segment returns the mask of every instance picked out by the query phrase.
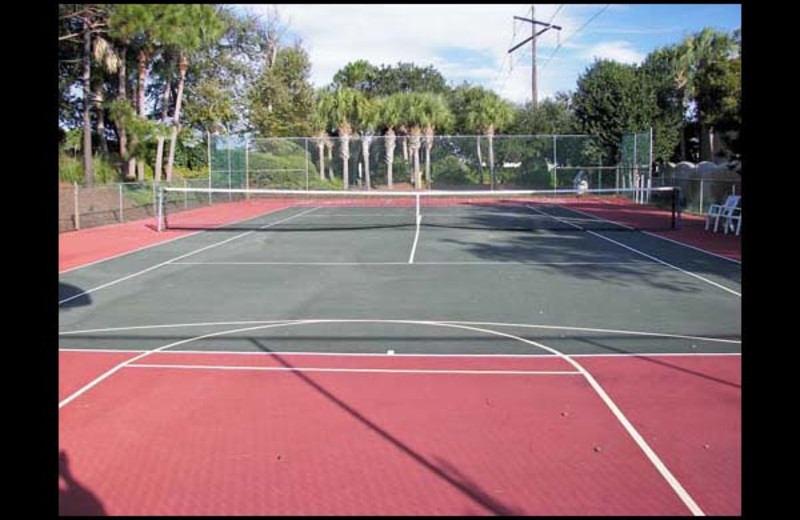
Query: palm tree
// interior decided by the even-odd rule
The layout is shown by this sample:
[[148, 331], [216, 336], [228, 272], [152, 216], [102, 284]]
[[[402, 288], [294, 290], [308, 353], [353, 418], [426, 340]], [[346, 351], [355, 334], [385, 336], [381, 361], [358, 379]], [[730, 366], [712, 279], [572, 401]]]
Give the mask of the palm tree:
[[363, 105], [357, 116], [356, 123], [356, 127], [361, 135], [362, 153], [363, 159], [365, 180], [367, 190], [371, 189], [370, 164], [370, 159], [369, 152], [371, 144], [378, 126], [380, 114], [378, 105], [364, 97]]
[[350, 154], [349, 145], [355, 124], [364, 108], [365, 98], [361, 93], [353, 89], [345, 87], [333, 92], [323, 105], [322, 109], [330, 122], [337, 131], [340, 143], [340, 155], [343, 167], [343, 189], [349, 189], [349, 162]]
[[[163, 81], [164, 83], [161, 105], [161, 121], [162, 125], [166, 125], [168, 118], [169, 100], [172, 86], [173, 58], [172, 54], [169, 49], [165, 49], [161, 65], [163, 69], [161, 72], [164, 77]], [[162, 129], [158, 134], [157, 139], [157, 149], [154, 170], [154, 182], [158, 183], [162, 176], [163, 155], [164, 143], [166, 137]]]
[[[514, 111], [510, 105], [496, 94], [481, 87], [475, 87], [476, 91], [467, 104], [466, 124], [473, 130], [486, 136], [489, 144], [489, 161], [492, 190], [495, 186], [493, 137], [498, 129], [508, 126], [513, 120]], [[478, 140], [478, 155], [481, 165], [480, 145]]]
[[319, 170], [320, 180], [325, 180], [325, 158], [324, 154], [326, 143], [330, 141], [326, 130], [329, 126], [324, 109], [330, 102], [326, 99], [330, 94], [324, 91], [319, 91], [316, 98], [314, 108], [312, 115], [312, 124], [314, 135], [314, 141], [317, 147], [318, 151]]
[[398, 93], [398, 101], [402, 122], [401, 126], [408, 129], [408, 135], [409, 145], [413, 160], [413, 168], [411, 176], [411, 181], [415, 188], [421, 188], [421, 175], [419, 155], [421, 144], [422, 127], [425, 118], [424, 111], [425, 104], [424, 97], [421, 93], [411, 92]]
[[105, 73], [113, 74], [117, 72], [120, 64], [118, 55], [111, 44], [104, 37], [97, 35], [94, 40], [93, 51], [93, 56], [95, 61], [99, 66], [99, 74], [92, 74], [93, 86], [93, 101], [95, 108], [97, 123], [97, 130], [100, 141], [101, 150], [104, 155], [108, 155], [108, 146], [106, 137], [105, 114], [106, 107], [104, 106], [106, 77], [103, 77]]
[[425, 153], [425, 172], [426, 186], [430, 188], [431, 182], [430, 153], [434, 143], [434, 139], [435, 129], [449, 126], [453, 121], [453, 116], [447, 104], [441, 95], [426, 93], [422, 99], [422, 120], [423, 126]]
[[390, 190], [393, 186], [393, 169], [394, 153], [396, 145], [396, 135], [394, 129], [400, 124], [402, 119], [397, 96], [380, 97], [376, 102], [379, 108], [379, 119], [381, 126], [386, 128], [384, 136], [384, 156], [387, 167], [387, 183]]
[[330, 136], [326, 134], [324, 138], [324, 145], [326, 149], [327, 154], [328, 166], [328, 176], [329, 180], [333, 180], [335, 176], [334, 174], [333, 157], [333, 151], [334, 143]]
[[[717, 61], [730, 58], [736, 47], [736, 42], [735, 38], [710, 28], [705, 28], [697, 34], [687, 37], [677, 50], [676, 82], [684, 94], [684, 107], [687, 108], [694, 103], [701, 134], [701, 159], [708, 159], [710, 155], [709, 146], [713, 130], [706, 130], [705, 118], [697, 102], [698, 94], [697, 77], [705, 68]], [[682, 147], [684, 139], [682, 135]]]

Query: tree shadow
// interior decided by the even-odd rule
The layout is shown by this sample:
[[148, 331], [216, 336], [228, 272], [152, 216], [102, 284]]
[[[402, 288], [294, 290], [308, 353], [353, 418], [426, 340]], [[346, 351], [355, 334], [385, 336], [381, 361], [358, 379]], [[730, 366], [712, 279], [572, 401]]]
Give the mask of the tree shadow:
[[[619, 261], [624, 246], [637, 250], [692, 272], [713, 275], [736, 284], [741, 284], [741, 269], [739, 265], [662, 239], [641, 231], [662, 231], [671, 229], [666, 214], [656, 215], [641, 214], [642, 220], [627, 228], [615, 222], [601, 217], [556, 206], [538, 206], [533, 213], [527, 205], [495, 208], [486, 203], [480, 213], [467, 213], [456, 222], [444, 221], [437, 225], [435, 220], [426, 225], [433, 227], [473, 230], [518, 231], [490, 241], [470, 242], [449, 238], [443, 239], [466, 248], [477, 257], [492, 260], [504, 259], [521, 260], [562, 256], [564, 261], [593, 261]], [[697, 288], [689, 284], [656, 280], [653, 275], [634, 271], [631, 267], [607, 264], [594, 266], [548, 266], [572, 275], [613, 281], [607, 275], [610, 268], [612, 276], [635, 277], [655, 287], [684, 292], [699, 292]], [[631, 251], [624, 251], [625, 256], [644, 262], [655, 262]], [[592, 233], [604, 232], [601, 236], [624, 245], [613, 244]], [[600, 210], [602, 206], [585, 205], [581, 208]], [[635, 216], [640, 211], [635, 207], [629, 211]], [[569, 239], [574, 239], [572, 245], [564, 242]], [[590, 236], [592, 243], [587, 242]]]
[[[63, 309], [90, 305], [92, 301], [91, 297], [87, 294], [79, 287], [61, 282], [59, 282], [59, 302], [63, 301], [65, 302], [59, 304], [59, 308]], [[64, 300], [70, 299], [67, 301]]]
[[643, 258], [621, 258], [617, 252], [593, 247], [583, 247], [585, 231], [569, 231], [567, 233], [575, 236], [575, 245], [565, 245], [563, 239], [548, 240], [549, 236], [537, 236], [538, 232], [529, 233], [525, 236], [511, 235], [489, 241], [476, 242], [451, 238], [442, 238], [441, 242], [450, 244], [466, 250], [469, 254], [487, 261], [507, 261], [515, 263], [529, 263], [536, 267], [582, 280], [592, 280], [624, 287], [632, 287], [646, 285], [654, 288], [684, 293], [698, 293], [702, 291], [694, 281], [667, 281], [644, 269], [660, 265]]
[[70, 471], [68, 458], [65, 451], [60, 451], [59, 456], [59, 477], [66, 485], [65, 489], [59, 488], [59, 516], [106, 516], [107, 514], [102, 502], [98, 499], [96, 495], [82, 485], [75, 479], [74, 475]]
[[[260, 350], [272, 354], [277, 361], [286, 368], [292, 369], [292, 373], [332, 403], [377, 434], [413, 460], [491, 513], [497, 515], [522, 515], [524, 512], [503, 504], [492, 497], [473, 482], [466, 479], [455, 470], [454, 466], [448, 464], [449, 472], [441, 468], [388, 432], [318, 383], [305, 373], [297, 369], [283, 357], [264, 346], [258, 338], [251, 338], [252, 343]], [[455, 473], [463, 478], [456, 478], [450, 473]]]

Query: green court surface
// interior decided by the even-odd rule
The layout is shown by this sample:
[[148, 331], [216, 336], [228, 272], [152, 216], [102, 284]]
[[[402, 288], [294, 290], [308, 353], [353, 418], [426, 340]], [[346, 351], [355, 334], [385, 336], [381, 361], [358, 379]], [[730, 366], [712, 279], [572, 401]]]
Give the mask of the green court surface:
[[[335, 221], [347, 208], [321, 207], [307, 214], [295, 207], [239, 225], [216, 229], [66, 272], [60, 276], [60, 348], [148, 349], [195, 336], [283, 320], [329, 320], [225, 335], [213, 340], [198, 340], [174, 348], [203, 349], [338, 352], [461, 354], [538, 354], [529, 345], [475, 331], [437, 326], [431, 322], [461, 322], [543, 341], [567, 354], [706, 352], [739, 352], [741, 324], [741, 264], [638, 231], [551, 229], [520, 231], [379, 225], [362, 229], [320, 229], [321, 222]], [[290, 217], [299, 227], [289, 230], [271, 225]], [[366, 223], [376, 223], [364, 209], [351, 208]], [[254, 345], [253, 336], [264, 340]]]

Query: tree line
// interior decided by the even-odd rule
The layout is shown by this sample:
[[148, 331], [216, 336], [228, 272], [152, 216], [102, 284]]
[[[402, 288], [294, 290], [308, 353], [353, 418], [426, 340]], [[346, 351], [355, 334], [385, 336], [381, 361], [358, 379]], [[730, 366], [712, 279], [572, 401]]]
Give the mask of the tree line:
[[[490, 171], [494, 161], [493, 139], [496, 134], [587, 133], [598, 137], [608, 157], [616, 157], [622, 132], [654, 128], [654, 157], [662, 161], [693, 158], [695, 140], [702, 158], [711, 158], [722, 142], [729, 152], [737, 153], [741, 97], [740, 34], [705, 29], [677, 44], [652, 51], [640, 65], [629, 65], [598, 59], [580, 75], [574, 93], [559, 93], [537, 104], [514, 105], [487, 88], [467, 83], [452, 86], [434, 67], [403, 63], [376, 66], [364, 60], [354, 60], [336, 73], [330, 84], [316, 89], [310, 82], [311, 60], [301, 40], [286, 41], [287, 26], [275, 7], [264, 19], [221, 5], [115, 4], [72, 4], [59, 6], [59, 123], [65, 134], [61, 145], [75, 156], [80, 148], [84, 184], [95, 182], [94, 165], [105, 160], [124, 180], [172, 181], [177, 168], [184, 174], [205, 166], [204, 133], [244, 133], [264, 137], [313, 137], [321, 177], [325, 177], [325, 159], [330, 163], [337, 142], [344, 186], [348, 185], [349, 140], [357, 135], [365, 158], [375, 137], [383, 137], [388, 185], [393, 184], [392, 167], [396, 148], [412, 169], [412, 184], [430, 184], [430, 156], [436, 134], [476, 135], [477, 155], [481, 163], [481, 139], [487, 140]], [[369, 163], [365, 163], [364, 179], [369, 188]]]

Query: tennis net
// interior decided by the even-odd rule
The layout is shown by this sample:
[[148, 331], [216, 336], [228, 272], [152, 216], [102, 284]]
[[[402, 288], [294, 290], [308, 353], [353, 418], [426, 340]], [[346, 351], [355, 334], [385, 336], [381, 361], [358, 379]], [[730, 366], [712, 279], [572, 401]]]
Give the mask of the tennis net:
[[162, 187], [158, 196], [158, 229], [213, 230], [345, 230], [352, 229], [428, 227], [517, 231], [550, 230], [660, 230], [677, 228], [680, 220], [679, 189], [672, 187], [659, 187], [646, 189], [582, 189], [471, 191], [334, 191], [258, 189], [215, 189]]

